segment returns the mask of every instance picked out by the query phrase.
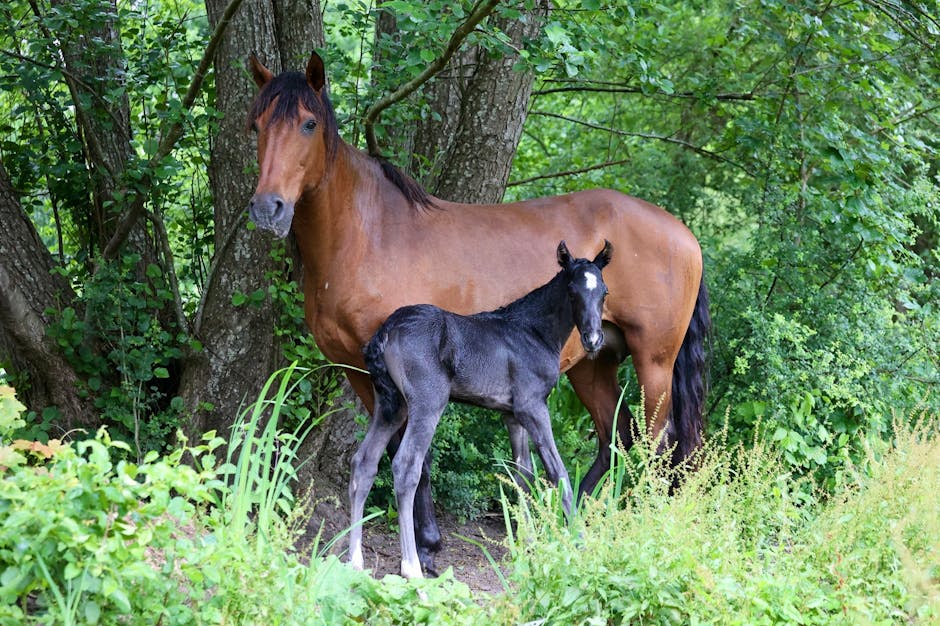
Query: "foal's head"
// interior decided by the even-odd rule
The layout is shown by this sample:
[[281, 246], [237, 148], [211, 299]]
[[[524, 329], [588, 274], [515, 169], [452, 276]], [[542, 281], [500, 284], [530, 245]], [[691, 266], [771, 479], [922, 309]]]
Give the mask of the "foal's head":
[[601, 271], [610, 261], [613, 246], [605, 239], [605, 246], [591, 262], [585, 258], [572, 258], [567, 248], [565, 241], [561, 241], [557, 250], [558, 261], [564, 271], [567, 282], [568, 294], [576, 326], [579, 331], [582, 345], [589, 354], [595, 354], [603, 346], [602, 317], [603, 304], [608, 290], [603, 280]]

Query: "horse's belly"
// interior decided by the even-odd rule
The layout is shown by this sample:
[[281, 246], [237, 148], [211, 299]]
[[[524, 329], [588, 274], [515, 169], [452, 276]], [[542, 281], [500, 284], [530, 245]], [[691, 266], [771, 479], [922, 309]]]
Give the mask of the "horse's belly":
[[489, 370], [484, 373], [483, 380], [479, 377], [471, 378], [458, 374], [452, 383], [451, 392], [451, 399], [482, 407], [502, 411], [508, 411], [512, 410], [513, 397], [508, 376], [502, 375], [497, 371]]

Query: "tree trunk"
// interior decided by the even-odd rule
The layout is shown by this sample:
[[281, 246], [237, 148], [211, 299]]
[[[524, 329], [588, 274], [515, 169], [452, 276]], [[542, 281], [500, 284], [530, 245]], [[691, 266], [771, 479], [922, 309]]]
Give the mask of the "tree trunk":
[[[279, 366], [279, 348], [275, 336], [276, 310], [268, 298], [259, 306], [245, 305], [233, 310], [233, 296], [267, 289], [271, 275], [284, 270], [271, 257], [272, 240], [245, 228], [246, 209], [255, 184], [256, 153], [252, 136], [246, 130], [246, 114], [257, 89], [243, 65], [248, 54], [255, 51], [274, 68], [309, 52], [312, 46], [323, 43], [318, 0], [311, 0], [275, 10], [273, 3], [247, 0], [233, 19], [215, 60], [216, 106], [223, 116], [212, 142], [209, 176], [214, 199], [215, 229], [214, 269], [205, 285], [202, 301], [194, 325], [194, 335], [205, 348], [186, 357], [180, 393], [193, 417], [188, 429], [193, 436], [212, 429], [224, 436], [243, 405], [255, 400], [266, 378]], [[210, 25], [214, 28], [228, 3], [224, 0], [206, 0]]]
[[[503, 196], [526, 116], [534, 77], [532, 73], [515, 71], [513, 67], [519, 55], [492, 56], [478, 45], [458, 52], [445, 71], [424, 88], [424, 95], [430, 102], [435, 115], [415, 123], [411, 168], [418, 173], [425, 162], [431, 166], [420, 179], [433, 194], [451, 201], [481, 203], [498, 203]], [[521, 47], [523, 41], [537, 36], [548, 10], [548, 0], [538, 0], [524, 20], [509, 20], [493, 17], [498, 27], [510, 37], [515, 47]]]
[[[112, 236], [124, 205], [114, 201], [114, 193], [125, 183], [123, 179], [132, 154], [131, 139], [130, 106], [124, 82], [125, 58], [117, 18], [116, 0], [101, 0], [97, 9], [103, 19], [95, 20], [92, 29], [88, 29], [89, 20], [83, 15], [76, 16], [80, 24], [79, 28], [57, 31], [56, 37], [65, 67], [64, 80], [71, 94], [75, 111], [77, 136], [81, 141], [92, 184], [91, 194], [94, 232], [89, 233], [99, 252], [103, 250]], [[145, 267], [151, 263], [160, 263], [144, 221], [139, 221], [130, 232], [126, 246], [141, 256], [137, 279], [146, 280]], [[60, 13], [89, 10], [63, 0], [52, 0], [52, 7]]]
[[94, 427], [98, 420], [90, 400], [79, 396], [77, 386], [78, 379], [73, 369], [62, 357], [53, 341], [48, 338], [46, 329], [54, 317], [48, 311], [59, 311], [73, 302], [74, 295], [67, 281], [59, 274], [51, 272], [55, 263], [20, 205], [19, 199], [10, 185], [6, 171], [0, 162], [0, 295], [0, 361], [9, 361], [16, 375], [28, 381], [28, 385], [20, 390], [20, 399], [39, 416], [49, 407], [57, 407], [61, 416], [59, 423], [64, 432], [77, 427]]

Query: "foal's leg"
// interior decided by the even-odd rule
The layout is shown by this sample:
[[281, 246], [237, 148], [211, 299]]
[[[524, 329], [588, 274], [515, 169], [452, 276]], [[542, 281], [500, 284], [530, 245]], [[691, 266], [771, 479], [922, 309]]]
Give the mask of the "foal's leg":
[[[435, 516], [429, 476], [430, 470], [430, 452], [423, 463], [421, 479], [416, 494], [414, 511], [416, 528], [416, 537], [419, 555], [423, 568], [430, 573], [434, 573], [434, 559], [433, 554], [439, 550], [441, 545], [441, 535]], [[367, 409], [372, 415], [375, 400], [373, 386], [369, 376], [352, 370], [347, 370], [346, 375], [355, 392], [362, 400]], [[394, 458], [404, 432], [403, 427], [390, 438], [387, 448], [390, 458]]]
[[[598, 454], [593, 464], [581, 480], [578, 496], [579, 501], [585, 494], [591, 494], [600, 480], [611, 467], [611, 453], [610, 446], [614, 429], [614, 418], [621, 392], [621, 388], [617, 374], [621, 355], [605, 349], [594, 359], [584, 359], [567, 372], [570, 381], [575, 392], [590, 414], [594, 423], [598, 439]], [[616, 421], [618, 444], [629, 450], [634, 441], [635, 427], [635, 418], [625, 402], [621, 406]]]
[[408, 397], [408, 424], [403, 438], [392, 463], [392, 467], [399, 517], [399, 526], [402, 556], [401, 569], [402, 576], [409, 578], [423, 578], [422, 566], [417, 553], [413, 513], [416, 491], [421, 480], [422, 464], [427, 455], [434, 433], [447, 402], [447, 395], [442, 398], [420, 398]]
[[[432, 452], [430, 447], [422, 463], [421, 473], [415, 496], [413, 511], [415, 522], [415, 536], [419, 559], [423, 570], [432, 577], [437, 577], [434, 561], [434, 553], [440, 550], [441, 544], [441, 534], [436, 519], [430, 481], [430, 471], [432, 460]], [[393, 460], [401, 444], [406, 424], [391, 439], [386, 449]]]
[[542, 461], [550, 481], [561, 489], [562, 502], [566, 515], [571, 515], [572, 492], [568, 473], [557, 449], [551, 428], [550, 417], [546, 404], [542, 401], [531, 401], [516, 407], [515, 414], [520, 423], [526, 428]]
[[375, 410], [364, 439], [352, 459], [352, 468], [349, 487], [351, 526], [349, 537], [349, 562], [354, 568], [362, 570], [364, 564], [362, 549], [362, 520], [365, 502], [374, 481], [379, 461], [388, 442], [404, 422], [404, 410], [397, 415], [389, 415], [380, 397], [376, 399]]
[[508, 431], [513, 458], [513, 467], [512, 472], [514, 480], [519, 487], [528, 492], [534, 478], [534, 474], [529, 446], [529, 435], [513, 413], [503, 413], [503, 419]]

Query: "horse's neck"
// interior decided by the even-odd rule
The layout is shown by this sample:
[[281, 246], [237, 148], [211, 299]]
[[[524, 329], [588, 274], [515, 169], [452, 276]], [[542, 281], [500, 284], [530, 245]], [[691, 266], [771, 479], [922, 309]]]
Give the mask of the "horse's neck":
[[552, 280], [502, 309], [507, 316], [522, 324], [531, 332], [538, 335], [544, 343], [559, 353], [575, 326], [574, 317], [568, 295], [564, 272], [559, 272]]
[[329, 271], [330, 263], [339, 257], [338, 252], [358, 249], [369, 245], [369, 240], [372, 235], [369, 227], [375, 225], [382, 211], [381, 190], [385, 181], [379, 165], [363, 153], [340, 139], [335, 158], [320, 185], [303, 196], [295, 218], [295, 233], [299, 241], [305, 267], [316, 275]]

